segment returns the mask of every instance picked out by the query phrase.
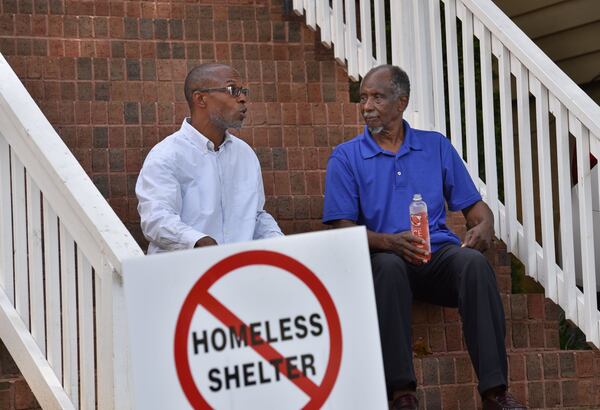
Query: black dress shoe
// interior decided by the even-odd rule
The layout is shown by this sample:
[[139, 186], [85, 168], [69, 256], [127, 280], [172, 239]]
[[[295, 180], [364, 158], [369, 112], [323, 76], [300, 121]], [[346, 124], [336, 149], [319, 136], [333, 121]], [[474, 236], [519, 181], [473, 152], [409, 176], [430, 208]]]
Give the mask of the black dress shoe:
[[419, 402], [415, 394], [408, 393], [401, 395], [397, 396], [392, 402], [390, 409], [393, 410], [418, 410], [419, 406]]
[[527, 407], [515, 399], [512, 395], [507, 392], [503, 392], [498, 394], [489, 396], [483, 399], [482, 403], [483, 410], [527, 410]]

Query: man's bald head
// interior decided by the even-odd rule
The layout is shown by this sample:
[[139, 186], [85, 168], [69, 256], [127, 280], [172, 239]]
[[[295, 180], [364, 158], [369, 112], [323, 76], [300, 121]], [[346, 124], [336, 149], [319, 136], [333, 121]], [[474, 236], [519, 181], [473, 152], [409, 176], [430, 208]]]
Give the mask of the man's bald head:
[[218, 83], [221, 79], [220, 73], [224, 71], [235, 71], [233, 68], [225, 64], [217, 63], [206, 63], [197, 66], [190, 71], [185, 79], [184, 88], [185, 97], [191, 109], [192, 105], [193, 90], [200, 88], [208, 88], [222, 86]]

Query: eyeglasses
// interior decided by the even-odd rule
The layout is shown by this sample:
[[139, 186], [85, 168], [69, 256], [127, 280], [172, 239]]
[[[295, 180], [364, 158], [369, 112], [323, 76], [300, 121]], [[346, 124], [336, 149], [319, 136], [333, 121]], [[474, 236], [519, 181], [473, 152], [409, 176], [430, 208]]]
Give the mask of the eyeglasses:
[[231, 86], [225, 86], [227, 87], [215, 88], [202, 88], [194, 89], [193, 92], [224, 92], [228, 93], [232, 96], [238, 98], [242, 93], [245, 97], [249, 95], [249, 89], [247, 88]]

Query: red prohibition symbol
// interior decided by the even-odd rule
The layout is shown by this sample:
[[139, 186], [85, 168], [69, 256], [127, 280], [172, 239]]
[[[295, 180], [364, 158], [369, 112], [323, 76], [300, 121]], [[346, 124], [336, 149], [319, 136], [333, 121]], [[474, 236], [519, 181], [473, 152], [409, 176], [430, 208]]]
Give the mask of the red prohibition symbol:
[[[234, 254], [212, 266], [194, 285], [184, 301], [177, 320], [174, 341], [174, 354], [176, 370], [183, 391], [193, 409], [210, 409], [211, 407], [205, 399], [194, 381], [189, 363], [188, 346], [190, 328], [193, 316], [198, 307], [202, 306], [223, 323], [228, 326], [241, 326], [245, 323], [210, 294], [209, 290], [214, 283], [236, 269], [254, 265], [266, 265], [282, 269], [297, 277], [312, 291], [323, 309], [329, 331], [329, 356], [325, 373], [320, 386], [305, 376], [289, 379], [311, 399], [302, 409], [320, 409], [330, 394], [339, 373], [342, 353], [342, 340], [340, 320], [334, 303], [326, 288], [313, 272], [297, 260], [278, 252], [259, 250], [254, 250]], [[280, 359], [284, 357], [268, 343], [250, 346], [261, 356], [267, 360]]]

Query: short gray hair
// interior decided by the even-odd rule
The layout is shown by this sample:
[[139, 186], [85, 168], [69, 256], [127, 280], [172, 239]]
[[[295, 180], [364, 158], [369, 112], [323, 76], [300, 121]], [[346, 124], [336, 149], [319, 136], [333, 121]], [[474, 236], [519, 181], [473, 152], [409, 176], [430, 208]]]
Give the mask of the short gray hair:
[[366, 74], [363, 80], [373, 73], [380, 70], [386, 70], [390, 71], [391, 83], [396, 98], [405, 97], [410, 97], [410, 82], [409, 78], [407, 74], [404, 70], [397, 66], [389, 64], [384, 65], [380, 65], [373, 68]]

